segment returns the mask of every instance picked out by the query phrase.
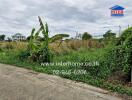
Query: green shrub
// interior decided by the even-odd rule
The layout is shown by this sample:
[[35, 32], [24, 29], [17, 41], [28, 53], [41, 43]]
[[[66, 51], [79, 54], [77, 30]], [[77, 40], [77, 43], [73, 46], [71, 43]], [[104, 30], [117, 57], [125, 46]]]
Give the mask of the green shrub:
[[17, 56], [18, 56], [19, 59], [23, 61], [28, 59], [29, 55], [30, 57], [30, 52], [27, 50], [23, 50], [25, 51], [20, 51]]
[[87, 40], [92, 38], [92, 34], [91, 36], [88, 32], [84, 32], [83, 37], [82, 35], [82, 40]]
[[123, 43], [123, 45], [120, 45], [115, 47], [111, 50], [109, 50], [107, 55], [106, 56], [106, 65], [109, 66], [112, 71], [116, 71], [120, 70], [126, 72], [127, 74], [130, 70], [132, 63], [132, 59], [131, 61], [132, 55], [132, 35], [126, 39]]
[[118, 46], [114, 48], [108, 52], [106, 59], [106, 65], [110, 67], [111, 71], [117, 71], [121, 70], [127, 72], [130, 70], [130, 65], [129, 61], [131, 53], [130, 55], [130, 51], [131, 52], [130, 48], [128, 48], [125, 46]]
[[122, 45], [126, 39], [130, 36], [131, 36], [132, 32], [132, 27], [128, 28], [122, 32], [122, 35], [120, 36], [118, 42], [117, 40], [117, 45]]
[[131, 31], [132, 33], [132, 27], [127, 29], [126, 29], [121, 36], [122, 37], [119, 37], [118, 43], [114, 48], [109, 50], [105, 58], [106, 58], [105, 61], [106, 64], [105, 65], [109, 66], [109, 69], [111, 69], [111, 72], [116, 71], [120, 71], [118, 70], [125, 72], [127, 74], [129, 73], [131, 68], [132, 62], [131, 57], [132, 59], [132, 36]]
[[123, 44], [125, 47], [126, 45], [127, 56], [126, 54], [127, 58], [127, 61], [129, 65], [129, 66], [124, 68], [124, 70], [128, 72], [129, 71], [130, 71], [132, 63], [132, 59], [131, 61], [132, 55], [132, 35], [126, 39]]
[[3, 50], [4, 49], [0, 48], [0, 52], [3, 52]]
[[40, 51], [39, 58], [40, 59], [38, 59], [40, 63], [47, 62], [51, 62], [53, 59], [53, 53], [52, 55], [51, 51], [48, 50], [48, 52], [45, 48], [44, 50]]
[[131, 35], [124, 41], [123, 45], [125, 45], [129, 48], [130, 47], [132, 47], [132, 35]]

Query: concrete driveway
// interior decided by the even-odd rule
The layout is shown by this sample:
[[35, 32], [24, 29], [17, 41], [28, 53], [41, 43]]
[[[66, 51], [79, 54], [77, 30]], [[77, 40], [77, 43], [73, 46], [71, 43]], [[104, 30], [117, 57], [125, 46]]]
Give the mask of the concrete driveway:
[[65, 79], [55, 76], [39, 73], [34, 72], [30, 70], [25, 69], [16, 67], [14, 66], [2, 64], [0, 64], [0, 100], [122, 100], [121, 98], [111, 95], [107, 91], [88, 85], [81, 83], [77, 83], [73, 81]]

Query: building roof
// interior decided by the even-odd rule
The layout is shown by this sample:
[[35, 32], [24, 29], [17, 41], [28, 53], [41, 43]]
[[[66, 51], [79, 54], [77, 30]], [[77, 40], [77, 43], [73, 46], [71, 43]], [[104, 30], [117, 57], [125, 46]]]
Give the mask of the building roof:
[[118, 5], [116, 5], [110, 8], [112, 10], [124, 10], [125, 8]]
[[18, 33], [15, 34], [11, 37], [20, 36], [24, 36], [22, 34]]

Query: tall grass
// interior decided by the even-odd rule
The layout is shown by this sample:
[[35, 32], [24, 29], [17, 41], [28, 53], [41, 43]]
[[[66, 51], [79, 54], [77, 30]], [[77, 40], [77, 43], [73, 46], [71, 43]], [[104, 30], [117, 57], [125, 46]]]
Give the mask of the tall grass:
[[23, 42], [17, 41], [18, 42], [13, 41], [15, 42], [0, 42], [0, 48], [3, 49], [11, 49], [18, 50], [22, 50], [27, 48], [27, 42]]
[[50, 49], [56, 54], [67, 54], [72, 52], [81, 50], [82, 49], [88, 49], [86, 50], [93, 48], [104, 48], [104, 44], [100, 43], [95, 40], [70, 40], [68, 41], [63, 41], [60, 46], [59, 43], [60, 45], [60, 41], [56, 41], [56, 42], [50, 44]]
[[[53, 70], [73, 70], [71, 71], [78, 69], [83, 69], [83, 67], [81, 66], [77, 67], [67, 66], [62, 67], [60, 66], [41, 66], [37, 63], [33, 63], [29, 62], [26, 60], [19, 60], [17, 55], [21, 52], [19, 51], [17, 51], [17, 52], [13, 50], [8, 50], [6, 51], [0, 52], [0, 61], [1, 63], [5, 63], [20, 66], [18, 67], [22, 67], [34, 70], [40, 72], [49, 74], [53, 74]], [[97, 74], [93, 76], [90, 71], [93, 71], [97, 69], [88, 69], [86, 74], [78, 75], [72, 74], [68, 75], [64, 74], [59, 74], [59, 76], [73, 80], [84, 82], [92, 85], [108, 89], [109, 90], [123, 94], [126, 94], [132, 96], [132, 88], [123, 86], [119, 84], [114, 84], [106, 82], [105, 79], [104, 79], [100, 77], [96, 77], [99, 75], [96, 73], [94, 74]], [[82, 49], [78, 51], [73, 51], [71, 54], [65, 55], [56, 56], [54, 59], [54, 62], [58, 62], [62, 61], [64, 62], [68, 61], [75, 62], [73, 61], [78, 62], [76, 61], [80, 62], [85, 60], [88, 59], [92, 61], [93, 60], [100, 60], [104, 58], [102, 55], [106, 55], [105, 54], [108, 48], [103, 48], [99, 49]], [[101, 69], [102, 72], [104, 72], [104, 69]], [[100, 69], [101, 67], [101, 66], [99, 67]], [[103, 65], [102, 68], [104, 68]], [[96, 68], [98, 69], [98, 67]]]

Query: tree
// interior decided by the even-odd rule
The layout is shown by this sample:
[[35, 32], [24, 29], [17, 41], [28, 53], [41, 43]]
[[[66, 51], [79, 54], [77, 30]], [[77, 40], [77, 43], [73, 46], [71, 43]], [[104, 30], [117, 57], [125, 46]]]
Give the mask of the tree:
[[8, 42], [11, 42], [12, 40], [9, 36], [7, 39]]
[[58, 34], [50, 38], [50, 42], [54, 42], [58, 40], [62, 40], [62, 39], [70, 36], [67, 34]]
[[84, 32], [84, 34], [82, 36], [82, 40], [87, 40], [92, 38], [92, 34], [91, 36], [88, 32]]
[[132, 35], [132, 27], [125, 29], [122, 33], [122, 34], [119, 38], [118, 43], [117, 41], [117, 45], [121, 45], [126, 39]]
[[106, 39], [115, 38], [116, 37], [116, 33], [113, 33], [112, 30], [109, 30], [102, 36]]
[[5, 35], [0, 35], [0, 41], [6, 40], [5, 39]]

